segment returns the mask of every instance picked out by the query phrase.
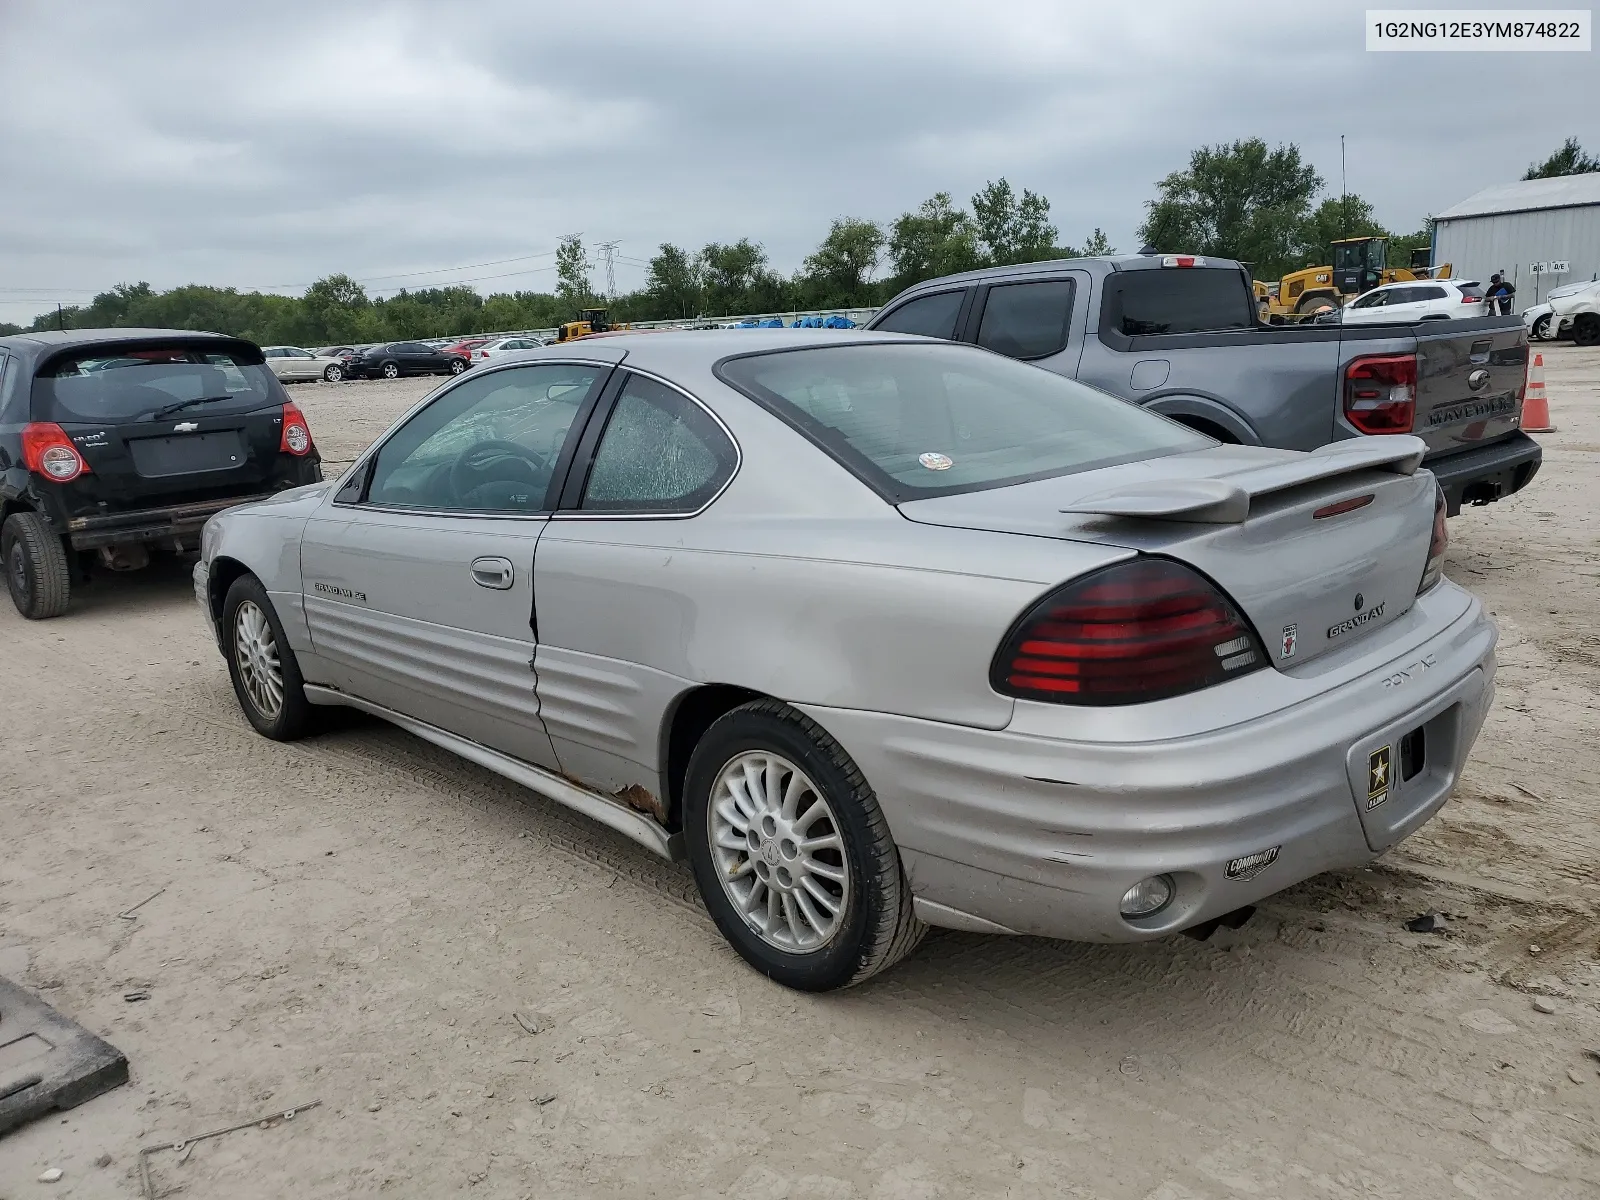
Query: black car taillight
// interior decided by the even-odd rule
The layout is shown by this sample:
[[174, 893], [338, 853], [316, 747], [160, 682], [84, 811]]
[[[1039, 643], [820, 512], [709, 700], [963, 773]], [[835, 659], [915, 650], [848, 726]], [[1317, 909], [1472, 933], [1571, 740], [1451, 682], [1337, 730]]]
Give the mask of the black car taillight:
[[1411, 432], [1414, 424], [1418, 370], [1417, 357], [1413, 354], [1365, 356], [1354, 359], [1345, 370], [1344, 415], [1354, 427], [1365, 434], [1403, 434]]
[[1189, 693], [1248, 673], [1266, 665], [1265, 651], [1255, 633], [1228, 598], [1198, 572], [1171, 560], [1151, 557], [1116, 564], [1069, 583], [1044, 597], [1022, 616], [1002, 644], [991, 667], [991, 685], [1000, 693], [1017, 698], [1087, 706], [1114, 706], [1152, 701]]
[[297, 456], [304, 456], [312, 450], [313, 444], [308, 425], [302, 413], [293, 402], [285, 403], [282, 410], [282, 426], [279, 451]]
[[30, 471], [41, 474], [55, 482], [70, 482], [91, 470], [69, 436], [55, 423], [32, 422], [22, 429], [21, 444], [24, 464]]
[[1448, 545], [1447, 520], [1447, 502], [1441, 487], [1436, 489], [1436, 499], [1433, 525], [1427, 562], [1417, 590], [1419, 595], [1433, 587], [1441, 580], [1444, 561]]

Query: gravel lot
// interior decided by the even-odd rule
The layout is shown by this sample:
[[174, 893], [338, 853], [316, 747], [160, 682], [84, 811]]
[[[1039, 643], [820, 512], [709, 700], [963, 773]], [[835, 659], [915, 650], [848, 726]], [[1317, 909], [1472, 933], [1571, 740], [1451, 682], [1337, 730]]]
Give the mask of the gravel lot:
[[[0, 797], [0, 970], [117, 1044], [133, 1063], [129, 1086], [0, 1139], [0, 1196], [136, 1197], [138, 1149], [321, 1099], [293, 1121], [242, 1131], [150, 1159], [158, 1187], [243, 1200], [288, 1197], [1090, 1197], [1112, 1200], [1215, 1200], [1235, 1196], [1579, 1200], [1600, 1188], [1600, 368], [1600, 351], [1544, 349], [1555, 423], [1541, 476], [1524, 496], [1452, 520], [1449, 574], [1486, 598], [1503, 628], [1498, 703], [1455, 799], [1435, 822], [1373, 869], [1321, 877], [1271, 900], [1241, 931], [1121, 948], [934, 933], [913, 960], [862, 988], [821, 998], [791, 995], [753, 974], [726, 948], [696, 901], [688, 872], [382, 723], [351, 716], [335, 732], [290, 747], [263, 741], [246, 726], [189, 592], [186, 563], [94, 583], [64, 619], [32, 625], [0, 604], [0, 658], [7, 676], [0, 745], [10, 785]], [[296, 386], [328, 463], [347, 461], [435, 381]], [[1449, 913], [1446, 936], [1407, 933], [1403, 921], [1430, 909]], [[131, 921], [116, 915], [163, 888]]]

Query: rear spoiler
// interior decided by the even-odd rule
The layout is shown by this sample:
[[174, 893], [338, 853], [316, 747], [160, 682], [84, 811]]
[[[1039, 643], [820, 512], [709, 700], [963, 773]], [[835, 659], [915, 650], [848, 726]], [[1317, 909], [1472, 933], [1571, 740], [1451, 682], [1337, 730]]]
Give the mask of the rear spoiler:
[[1242, 470], [1219, 478], [1179, 479], [1122, 485], [1063, 508], [1062, 513], [1127, 517], [1197, 523], [1231, 524], [1246, 521], [1253, 498], [1362, 470], [1381, 470], [1408, 476], [1417, 470], [1427, 449], [1422, 439], [1408, 435], [1384, 435], [1355, 438], [1331, 443], [1294, 459]]

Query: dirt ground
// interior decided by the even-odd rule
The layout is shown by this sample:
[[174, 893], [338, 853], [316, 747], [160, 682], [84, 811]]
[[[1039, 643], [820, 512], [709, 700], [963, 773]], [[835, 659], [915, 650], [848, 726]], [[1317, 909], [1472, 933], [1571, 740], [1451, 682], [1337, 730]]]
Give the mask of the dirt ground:
[[[1449, 574], [1484, 597], [1502, 624], [1498, 702], [1457, 795], [1438, 819], [1372, 869], [1325, 876], [1273, 898], [1241, 931], [1111, 948], [935, 932], [911, 961], [862, 988], [819, 998], [788, 993], [752, 973], [726, 948], [696, 901], [688, 872], [382, 723], [351, 716], [333, 733], [285, 747], [249, 730], [191, 597], [185, 564], [94, 582], [64, 619], [30, 625], [1, 605], [0, 969], [122, 1048], [133, 1065], [130, 1085], [0, 1139], [0, 1198], [138, 1196], [138, 1149], [320, 1100], [296, 1117], [150, 1156], [157, 1190], [234, 1199], [353, 1196], [870, 1198], [1073, 1197], [1130, 1200], [1318, 1197], [1575, 1200], [1600, 1194], [1600, 351], [1544, 348], [1554, 421], [1541, 476], [1523, 496], [1452, 520]], [[348, 460], [431, 384], [408, 381], [294, 388], [330, 463]], [[1432, 909], [1448, 913], [1445, 935], [1407, 933], [1404, 920]]]

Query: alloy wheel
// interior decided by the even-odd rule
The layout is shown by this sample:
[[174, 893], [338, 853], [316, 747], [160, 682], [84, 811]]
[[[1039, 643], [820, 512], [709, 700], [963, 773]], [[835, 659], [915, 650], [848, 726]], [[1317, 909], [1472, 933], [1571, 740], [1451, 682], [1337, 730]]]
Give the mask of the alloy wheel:
[[805, 953], [823, 948], [838, 934], [849, 905], [851, 884], [838, 817], [813, 781], [791, 761], [768, 750], [738, 754], [721, 769], [712, 788], [707, 813], [709, 841], [721, 886], [748, 927], [768, 944], [787, 953]]
[[234, 656], [241, 680], [250, 699], [260, 716], [269, 721], [276, 717], [283, 704], [284, 686], [282, 667], [272, 628], [263, 610], [251, 600], [245, 600], [238, 604], [234, 620]]

